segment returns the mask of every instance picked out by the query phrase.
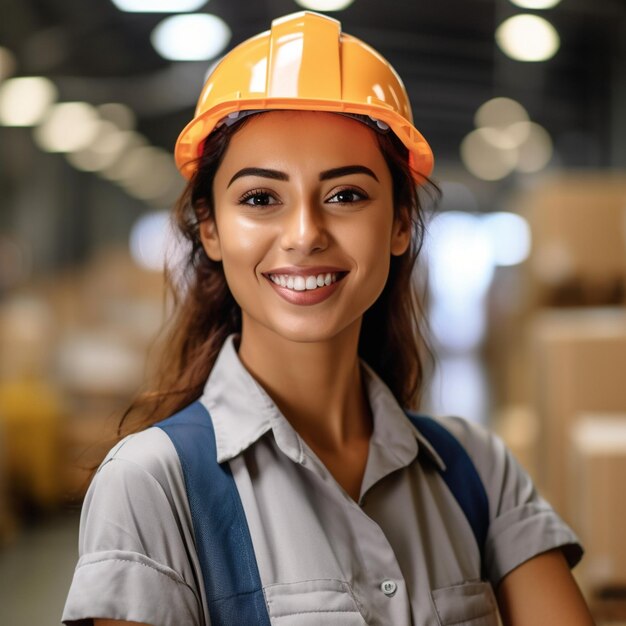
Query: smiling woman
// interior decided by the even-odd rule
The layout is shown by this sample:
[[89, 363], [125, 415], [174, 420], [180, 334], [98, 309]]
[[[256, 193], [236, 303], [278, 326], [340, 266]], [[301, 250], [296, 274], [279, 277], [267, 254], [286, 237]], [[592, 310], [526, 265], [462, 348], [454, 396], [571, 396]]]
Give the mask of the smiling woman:
[[[208, 79], [195, 116], [176, 144], [178, 164], [189, 183], [175, 210], [176, 224], [191, 246], [155, 389], [137, 399], [121, 421], [128, 434], [112, 449], [94, 476], [83, 507], [79, 561], [62, 619], [68, 624], [234, 625], [291, 625], [497, 626], [499, 611], [506, 626], [566, 623], [570, 626], [586, 626], [593, 623], [569, 571], [582, 555], [576, 537], [534, 489], [530, 480], [497, 438], [458, 418], [435, 419], [410, 413], [422, 387], [422, 319], [411, 278], [424, 230], [416, 185], [428, 185], [433, 153], [414, 126], [403, 85], [386, 61], [362, 42], [342, 33], [337, 21], [308, 12], [276, 20], [270, 31], [241, 44], [220, 62]], [[253, 66], [264, 68], [264, 93], [251, 89], [245, 75]]]

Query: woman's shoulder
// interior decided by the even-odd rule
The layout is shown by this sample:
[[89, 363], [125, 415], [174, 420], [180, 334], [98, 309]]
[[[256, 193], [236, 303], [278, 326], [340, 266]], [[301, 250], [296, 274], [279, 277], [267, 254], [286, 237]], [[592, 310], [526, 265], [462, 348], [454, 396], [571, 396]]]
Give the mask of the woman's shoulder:
[[483, 424], [479, 422], [455, 415], [432, 416], [432, 418], [442, 425], [456, 437], [460, 441], [469, 445], [476, 442], [479, 446], [481, 441], [484, 445], [490, 439], [494, 437], [494, 433]]
[[144, 430], [128, 435], [118, 442], [106, 455], [96, 473], [96, 478], [101, 474], [108, 474], [113, 473], [125, 475], [129, 478], [138, 474], [146, 474], [157, 480], [162, 485], [174, 482], [178, 482], [177, 478], [181, 473], [180, 464], [176, 450], [171, 440], [162, 429], [153, 426]]
[[510, 454], [501, 438], [483, 424], [457, 416], [442, 416], [432, 418], [449, 431], [462, 446], [477, 467], [480, 473], [487, 473], [493, 469], [492, 465], [503, 462]]
[[510, 507], [523, 502], [529, 502], [537, 499], [537, 494], [532, 480], [526, 471], [515, 458], [501, 438], [483, 424], [456, 416], [446, 416], [433, 418], [458, 441], [467, 454], [478, 474], [484, 487], [490, 503], [492, 515], [497, 514], [497, 509], [505, 504]]

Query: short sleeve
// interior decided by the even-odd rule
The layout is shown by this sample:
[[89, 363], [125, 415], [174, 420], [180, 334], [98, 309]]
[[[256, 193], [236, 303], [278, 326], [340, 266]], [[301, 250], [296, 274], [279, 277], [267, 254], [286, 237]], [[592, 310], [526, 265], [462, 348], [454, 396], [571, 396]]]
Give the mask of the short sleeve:
[[65, 624], [88, 625], [96, 617], [141, 622], [155, 626], [204, 625], [201, 600], [190, 554], [192, 540], [186, 528], [187, 522], [168, 469], [158, 448], [169, 444], [162, 439], [166, 434], [140, 433], [135, 440], [124, 440], [105, 460], [94, 477], [86, 496], [81, 515], [79, 543], [79, 558], [67, 599], [62, 619]]
[[478, 425], [459, 418], [446, 418], [444, 423], [463, 445], [472, 459], [484, 485], [488, 496], [490, 523], [484, 553], [487, 576], [494, 586], [508, 573], [529, 559], [551, 549], [560, 548], [572, 568], [582, 558], [583, 550], [576, 536], [549, 504], [538, 493], [531, 479], [506, 447], [500, 438]]

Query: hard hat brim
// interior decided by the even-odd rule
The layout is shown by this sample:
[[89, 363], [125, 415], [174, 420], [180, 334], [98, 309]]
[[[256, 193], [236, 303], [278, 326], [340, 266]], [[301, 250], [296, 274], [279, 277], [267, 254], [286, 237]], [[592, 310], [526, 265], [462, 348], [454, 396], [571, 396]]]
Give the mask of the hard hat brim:
[[410, 157], [409, 164], [417, 183], [421, 182], [433, 172], [434, 158], [430, 146], [418, 130], [404, 118], [383, 103], [373, 103], [369, 104], [318, 100], [300, 100], [296, 102], [288, 98], [270, 100], [261, 98], [256, 100], [247, 99], [240, 105], [236, 102], [231, 101], [216, 105], [211, 110], [196, 117], [183, 129], [177, 141], [175, 149], [175, 158], [176, 164], [182, 175], [187, 179], [191, 178], [196, 169], [206, 138], [217, 126], [219, 121], [231, 113], [246, 110], [285, 111], [289, 110], [349, 113], [371, 116], [387, 124], [409, 151]]

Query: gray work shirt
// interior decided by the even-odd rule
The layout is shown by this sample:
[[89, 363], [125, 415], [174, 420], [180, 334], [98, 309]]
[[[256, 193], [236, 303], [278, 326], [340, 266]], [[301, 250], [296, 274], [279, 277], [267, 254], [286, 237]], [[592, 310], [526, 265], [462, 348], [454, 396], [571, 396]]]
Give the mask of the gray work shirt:
[[[497, 610], [492, 589], [510, 570], [543, 551], [562, 546], [571, 566], [581, 557], [577, 538], [536, 492], [531, 481], [499, 439], [475, 425], [455, 417], [440, 420], [461, 442], [474, 462], [489, 496], [490, 526], [484, 552], [488, 582], [481, 581], [479, 551], [468, 520], [433, 465], [442, 467], [441, 458], [408, 420], [389, 389], [367, 365], [363, 364], [364, 379], [375, 422], [359, 502], [351, 499], [277, 408], [274, 402], [239, 361], [232, 335], [223, 347], [200, 398], [214, 421], [218, 460], [230, 464], [248, 522], [271, 623], [280, 626], [342, 625], [403, 626], [496, 626]], [[111, 450], [95, 476], [84, 502], [80, 526], [79, 559], [62, 618], [65, 623], [90, 624], [92, 616], [143, 622], [157, 626], [210, 625], [181, 467], [173, 444], [162, 430], [154, 427], [125, 438]]]

